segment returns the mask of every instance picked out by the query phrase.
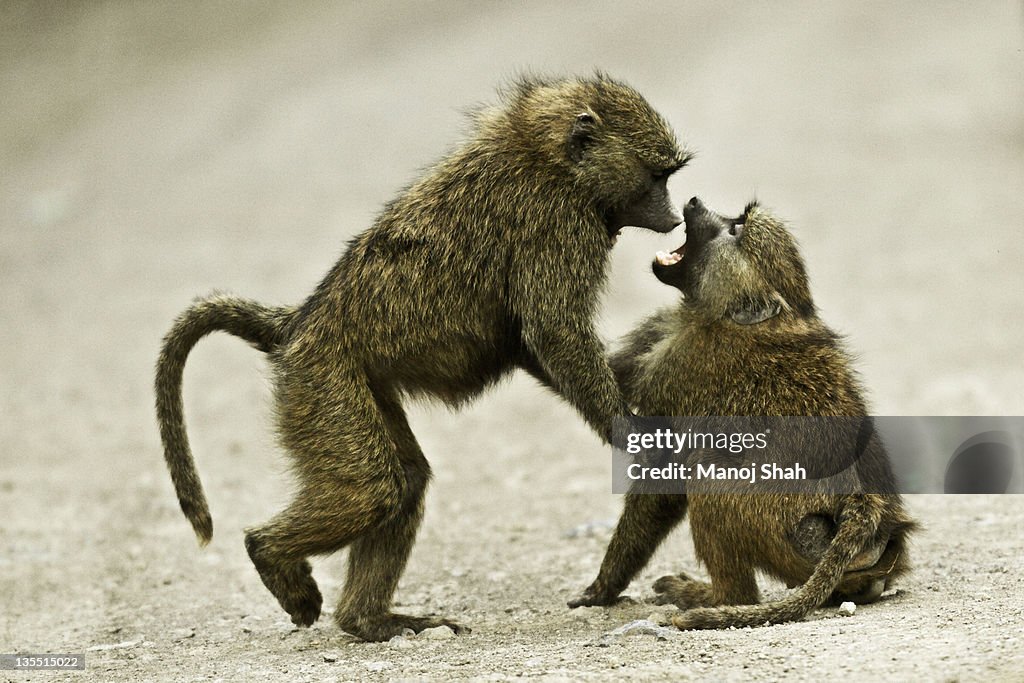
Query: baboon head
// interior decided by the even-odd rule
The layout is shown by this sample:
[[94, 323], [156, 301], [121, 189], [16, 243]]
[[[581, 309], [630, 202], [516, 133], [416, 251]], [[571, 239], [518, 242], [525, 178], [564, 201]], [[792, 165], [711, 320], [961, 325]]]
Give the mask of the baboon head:
[[695, 197], [684, 207], [686, 243], [671, 253], [660, 252], [652, 267], [658, 279], [681, 290], [689, 305], [713, 320], [727, 320], [740, 325], [756, 325], [778, 316], [805, 317], [814, 315], [814, 306], [810, 293], [806, 271], [795, 240], [782, 223], [754, 202], [747, 205], [742, 214], [734, 218], [726, 218], [706, 208], [699, 198]]
[[516, 142], [519, 150], [568, 181], [575, 194], [600, 215], [612, 240], [624, 226], [633, 226], [660, 232], [669, 232], [683, 221], [671, 199], [667, 186], [667, 179], [693, 156], [681, 147], [667, 123], [636, 90], [599, 73], [591, 78], [548, 81], [535, 78], [525, 78], [518, 81], [511, 93], [506, 93], [508, 118], [523, 134]]

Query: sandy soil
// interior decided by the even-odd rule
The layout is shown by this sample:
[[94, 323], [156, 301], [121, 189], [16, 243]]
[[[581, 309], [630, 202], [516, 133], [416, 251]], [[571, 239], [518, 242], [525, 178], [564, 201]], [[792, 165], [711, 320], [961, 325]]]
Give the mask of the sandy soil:
[[[699, 192], [713, 207], [740, 207], [753, 193], [791, 219], [804, 247], [825, 319], [848, 335], [879, 415], [1022, 414], [1024, 149], [1022, 23], [1017, 3], [844, 4], [667, 3], [626, 12], [621, 3], [427, 4], [381, 10], [376, 3], [203, 4], [23, 3], [0, 4], [0, 497], [0, 652], [87, 652], [88, 670], [74, 674], [0, 672], [8, 680], [351, 680], [370, 678], [817, 680], [824, 677], [897, 680], [1023, 680], [1021, 498], [914, 496], [908, 505], [927, 526], [913, 547], [917, 570], [894, 597], [844, 618], [824, 609], [804, 623], [741, 631], [605, 636], [623, 623], [652, 614], [650, 582], [662, 573], [696, 568], [685, 528], [674, 535], [629, 592], [639, 603], [608, 609], [569, 610], [563, 605], [594, 576], [621, 499], [610, 494], [609, 454], [567, 407], [521, 376], [456, 415], [436, 406], [414, 407], [412, 421], [436, 473], [420, 538], [396, 598], [406, 611], [444, 613], [472, 625], [473, 635], [450, 640], [410, 639], [399, 646], [353, 643], [325, 619], [309, 630], [295, 631], [260, 582], [241, 546], [241, 528], [271, 516], [288, 494], [283, 461], [273, 444], [266, 371], [260, 355], [230, 337], [206, 340], [192, 356], [185, 383], [190, 432], [216, 523], [215, 541], [201, 551], [179, 511], [164, 469], [151, 407], [151, 372], [160, 336], [191, 297], [219, 287], [271, 302], [299, 302], [384, 201], [460, 137], [463, 108], [491, 97], [494, 84], [523, 67], [558, 73], [602, 67], [640, 88], [701, 156], [671, 183], [677, 202]], [[619, 240], [601, 326], [610, 340], [674, 295], [647, 274], [650, 255], [678, 240], [636, 233]], [[339, 595], [342, 556], [314, 565], [329, 604]]]

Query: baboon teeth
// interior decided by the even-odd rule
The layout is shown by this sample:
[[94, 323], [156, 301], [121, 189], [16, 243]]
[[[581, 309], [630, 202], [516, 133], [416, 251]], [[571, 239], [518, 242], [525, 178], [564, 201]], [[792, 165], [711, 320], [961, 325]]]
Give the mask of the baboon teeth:
[[658, 251], [656, 255], [656, 259], [659, 264], [663, 266], [670, 266], [675, 264], [682, 260], [682, 255], [677, 253], [673, 253], [662, 251]]

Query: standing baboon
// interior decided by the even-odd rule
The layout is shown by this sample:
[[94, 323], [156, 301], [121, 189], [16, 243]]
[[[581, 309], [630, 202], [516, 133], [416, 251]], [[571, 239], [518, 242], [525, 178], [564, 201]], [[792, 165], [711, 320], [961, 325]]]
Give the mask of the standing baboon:
[[[596, 580], [570, 606], [612, 604], [672, 528], [689, 512], [695, 550], [711, 577], [710, 585], [681, 575], [664, 577], [654, 585], [662, 600], [686, 610], [673, 621], [680, 628], [742, 627], [799, 619], [831, 597], [866, 602], [876, 600], [890, 581], [909, 570], [905, 541], [915, 524], [904, 511], [885, 449], [871, 427], [860, 389], [836, 335], [817, 317], [797, 244], [783, 225], [753, 202], [738, 218], [727, 219], [708, 211], [696, 197], [684, 208], [687, 242], [673, 253], [660, 253], [653, 267], [658, 279], [683, 291], [682, 305], [659, 312], [631, 333], [610, 362], [627, 402], [642, 414], [692, 416], [813, 416], [792, 430], [771, 435], [766, 462], [802, 462], [805, 468], [829, 471], [845, 446], [860, 456], [831, 481], [844, 489], [740, 493], [744, 484], [689, 481], [686, 496], [651, 493], [652, 484], [638, 479], [631, 491]], [[801, 588], [779, 602], [759, 605], [756, 569]], [[722, 454], [694, 451], [685, 456], [690, 463]]]
[[665, 187], [667, 178], [689, 160], [663, 118], [632, 88], [600, 74], [591, 78], [563, 80], [521, 79], [504, 93], [504, 105], [477, 114], [473, 137], [386, 206], [372, 227], [358, 236], [310, 297], [298, 308], [268, 308], [247, 300], [218, 296], [199, 301], [180, 316], [166, 337], [157, 368], [157, 409], [166, 460], [184, 513], [204, 543], [210, 540], [213, 526], [185, 434], [181, 394], [183, 368], [189, 350], [205, 334], [221, 329], [241, 337], [269, 355], [275, 371], [275, 391], [280, 440], [292, 457], [300, 486], [292, 503], [269, 522], [246, 531], [246, 548], [264, 583], [297, 625], [309, 625], [319, 617], [322, 599], [306, 558], [349, 547], [347, 582], [334, 617], [340, 628], [368, 640], [384, 640], [401, 633], [445, 624], [458, 632], [462, 628], [449, 620], [390, 613], [391, 600], [414, 541], [431, 470], [407, 423], [402, 404], [405, 396], [435, 396], [451, 406], [462, 405], [516, 367], [524, 369], [571, 403], [604, 439], [609, 439], [612, 417], [627, 412], [592, 321], [605, 275], [608, 253], [621, 228], [629, 225], [667, 233], [682, 221]]

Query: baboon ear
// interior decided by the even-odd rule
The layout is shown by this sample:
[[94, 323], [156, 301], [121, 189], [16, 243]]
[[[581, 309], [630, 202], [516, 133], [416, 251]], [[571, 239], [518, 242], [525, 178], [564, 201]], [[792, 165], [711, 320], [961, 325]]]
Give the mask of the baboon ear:
[[595, 116], [591, 113], [586, 111], [577, 114], [574, 121], [567, 140], [568, 154], [570, 158], [573, 162], [578, 163], [582, 160], [587, 147], [592, 143], [594, 133], [596, 126], [596, 121]]
[[729, 309], [728, 316], [734, 322], [741, 325], [757, 325], [780, 314], [783, 307], [781, 300], [776, 296], [765, 298], [746, 298]]

